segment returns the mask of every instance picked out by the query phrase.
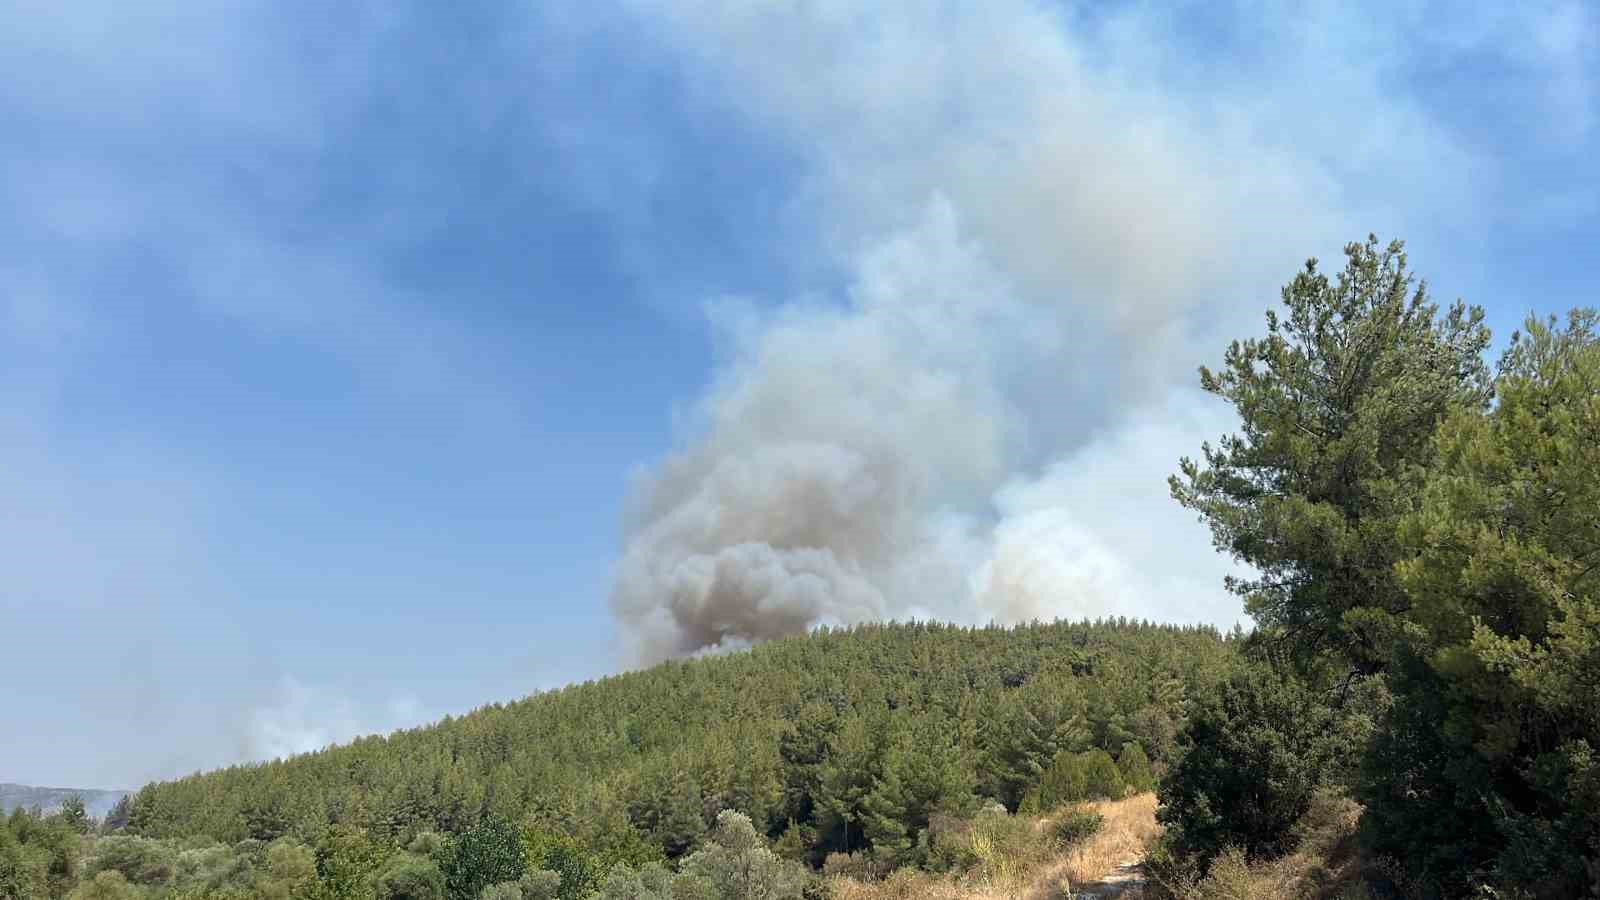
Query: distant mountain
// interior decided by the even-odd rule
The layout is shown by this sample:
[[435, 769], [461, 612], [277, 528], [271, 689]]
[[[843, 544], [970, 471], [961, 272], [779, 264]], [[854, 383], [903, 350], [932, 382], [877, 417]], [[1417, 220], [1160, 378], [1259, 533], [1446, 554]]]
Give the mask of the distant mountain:
[[8, 812], [17, 807], [29, 808], [37, 806], [46, 811], [59, 809], [67, 797], [76, 794], [82, 798], [89, 814], [96, 818], [103, 818], [130, 791], [38, 787], [9, 783], [0, 783], [0, 812]]

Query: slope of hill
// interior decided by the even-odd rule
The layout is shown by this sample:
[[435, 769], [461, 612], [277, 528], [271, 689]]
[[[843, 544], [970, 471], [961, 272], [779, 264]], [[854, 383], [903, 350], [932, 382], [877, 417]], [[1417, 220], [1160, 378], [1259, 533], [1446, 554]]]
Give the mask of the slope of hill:
[[124, 797], [129, 795], [129, 791], [38, 787], [12, 783], [0, 783], [0, 813], [5, 813], [17, 808], [29, 809], [37, 807], [46, 812], [56, 811], [69, 796], [76, 795], [81, 797], [90, 816], [101, 819]]
[[281, 761], [243, 766], [145, 787], [134, 800], [133, 828], [152, 837], [207, 836], [226, 841], [287, 835], [313, 841], [331, 824], [351, 825], [396, 843], [425, 830], [460, 833], [489, 818], [528, 823], [565, 833], [593, 851], [624, 858], [674, 857], [692, 847], [723, 808], [740, 810], [794, 854], [818, 862], [828, 853], [915, 844], [934, 810], [994, 799], [1012, 808], [1028, 803], [1058, 757], [1100, 750], [1114, 756], [1134, 742], [1160, 766], [1169, 758], [1187, 698], [1222, 676], [1233, 654], [1232, 641], [1214, 630], [1119, 621], [975, 629], [914, 622], [822, 631], [724, 656], [675, 662], [482, 709], [440, 723]]

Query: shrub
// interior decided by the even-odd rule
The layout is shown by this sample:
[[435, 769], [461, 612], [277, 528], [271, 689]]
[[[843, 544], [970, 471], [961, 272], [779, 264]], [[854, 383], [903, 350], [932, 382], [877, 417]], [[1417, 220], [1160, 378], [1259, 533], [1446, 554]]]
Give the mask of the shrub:
[[1063, 846], [1070, 846], [1081, 842], [1099, 832], [1104, 822], [1103, 816], [1097, 811], [1087, 808], [1073, 808], [1065, 811], [1051, 826], [1054, 837]]
[[986, 875], [1003, 879], [1008, 878], [1036, 864], [1052, 853], [1054, 848], [1048, 835], [1034, 827], [1034, 823], [1026, 817], [1007, 815], [982, 814], [971, 822], [970, 839], [971, 852]]
[[559, 873], [542, 869], [530, 872], [518, 882], [522, 900], [555, 900], [559, 897], [562, 884]]
[[1126, 795], [1127, 791], [1124, 781], [1115, 761], [1106, 751], [1095, 749], [1081, 755], [1086, 776], [1086, 794], [1082, 799], [1119, 799]]
[[372, 895], [374, 878], [389, 856], [389, 849], [375, 842], [365, 831], [347, 826], [333, 826], [324, 834], [315, 851], [319, 898], [332, 900], [364, 900]]
[[1041, 813], [1065, 804], [1094, 799], [1119, 799], [1126, 793], [1126, 787], [1116, 764], [1104, 750], [1093, 750], [1081, 753], [1059, 753], [1042, 777], [1037, 792], [1036, 809]]
[[99, 839], [95, 844], [93, 857], [89, 860], [86, 874], [94, 875], [107, 870], [118, 871], [130, 884], [150, 886], [164, 885], [172, 881], [176, 874], [177, 857], [170, 846], [158, 841], [126, 836], [112, 836]]
[[451, 900], [477, 900], [484, 887], [497, 883], [518, 881], [528, 871], [527, 858], [521, 835], [517, 829], [502, 820], [489, 819], [455, 838], [446, 852], [441, 867]]
[[853, 853], [830, 852], [823, 861], [822, 871], [825, 876], [849, 877], [857, 880], [868, 881], [877, 880], [885, 874], [886, 867], [879, 861], [871, 857], [868, 853], [858, 851]]
[[480, 895], [478, 900], [523, 900], [522, 888], [518, 882], [504, 882], [485, 887]]
[[707, 844], [683, 860], [680, 878], [697, 881], [709, 888], [709, 897], [719, 900], [800, 900], [810, 874], [800, 865], [779, 857], [770, 850], [747, 816], [730, 810], [720, 812]]
[[934, 872], [955, 871], [965, 871], [979, 862], [972, 845], [973, 825], [968, 821], [945, 814], [936, 814], [931, 817], [926, 833], [927, 849], [925, 867]]
[[601, 884], [594, 900], [674, 900], [673, 875], [660, 864], [652, 862], [638, 868], [624, 864], [614, 867]]
[[289, 839], [280, 839], [268, 847], [265, 854], [265, 874], [266, 884], [261, 886], [261, 892], [268, 895], [292, 896], [306, 890], [316, 877], [315, 859], [310, 849]]
[[1289, 675], [1248, 663], [1220, 686], [1218, 694], [1199, 706], [1181, 734], [1184, 754], [1160, 785], [1160, 821], [1169, 829], [1176, 853], [1196, 856], [1203, 868], [1227, 846], [1237, 847], [1249, 857], [1280, 855], [1292, 846], [1291, 828], [1309, 808], [1314, 791], [1324, 782], [1336, 755], [1353, 752], [1329, 737], [1336, 731], [1333, 711], [1315, 692]]
[[445, 900], [445, 879], [439, 868], [432, 860], [410, 854], [401, 854], [392, 858], [379, 873], [375, 882], [375, 895], [378, 900]]
[[99, 872], [93, 879], [80, 885], [68, 894], [68, 900], [137, 900], [140, 896], [137, 888], [133, 887], [121, 873], [113, 868]]
[[559, 895], [561, 883], [559, 874], [546, 870], [530, 872], [517, 882], [503, 882], [484, 888], [478, 900], [555, 900]]
[[1142, 793], [1156, 789], [1156, 781], [1153, 766], [1141, 745], [1136, 742], [1128, 742], [1124, 744], [1117, 760], [1117, 766], [1123, 782], [1132, 793]]
[[423, 831], [418, 833], [404, 846], [407, 852], [420, 856], [437, 857], [446, 850], [448, 842], [444, 836], [434, 831]]
[[522, 837], [526, 858], [534, 869], [552, 872], [558, 876], [560, 886], [556, 895], [563, 900], [577, 900], [599, 887], [602, 871], [594, 858], [571, 836], [540, 828], [530, 828], [523, 833]]

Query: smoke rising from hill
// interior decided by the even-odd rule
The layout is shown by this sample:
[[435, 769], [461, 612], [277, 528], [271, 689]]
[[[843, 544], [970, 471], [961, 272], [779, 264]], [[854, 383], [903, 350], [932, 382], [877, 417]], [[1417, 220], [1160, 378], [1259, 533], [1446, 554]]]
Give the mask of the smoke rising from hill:
[[[817, 222], [818, 246], [849, 284], [839, 295], [778, 305], [718, 304], [710, 312], [731, 357], [695, 408], [680, 448], [638, 481], [611, 603], [638, 662], [773, 638], [818, 625], [920, 615], [974, 622], [1118, 614], [1231, 623], [1239, 614], [1203, 530], [1167, 501], [1163, 475], [1229, 422], [1189, 388], [1195, 365], [1218, 352], [1223, 336], [1247, 330], [1309, 248], [1339, 246], [1346, 216], [1326, 201], [1340, 172], [1281, 138], [1271, 97], [1249, 110], [1218, 94], [1201, 103], [1150, 87], [1143, 68], [1153, 51], [1134, 18], [1083, 38], [1043, 5], [1015, 0], [973, 11], [874, 8], [871, 28], [846, 11], [709, 3], [673, 5], [672, 32], [714, 79], [738, 86], [733, 102], [761, 128], [784, 137], [813, 172], [795, 207]], [[1373, 108], [1407, 126], [1405, 115], [1376, 102], [1377, 86], [1355, 81], [1323, 111], [1330, 120], [1356, 123]], [[1418, 136], [1444, 178], [1460, 159], [1447, 144]], [[1294, 40], [1278, 62], [1293, 68]]]

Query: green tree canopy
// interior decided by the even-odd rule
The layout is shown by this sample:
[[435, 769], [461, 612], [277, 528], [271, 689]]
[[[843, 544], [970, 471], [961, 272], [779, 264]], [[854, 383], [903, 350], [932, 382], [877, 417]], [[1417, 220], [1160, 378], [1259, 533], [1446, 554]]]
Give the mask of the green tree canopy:
[[1409, 554], [1396, 568], [1411, 605], [1405, 650], [1410, 663], [1396, 671], [1397, 704], [1369, 762], [1365, 790], [1375, 843], [1452, 889], [1462, 889], [1464, 875], [1489, 869], [1506, 884], [1537, 885], [1540, 897], [1576, 896], [1600, 885], [1600, 341], [1595, 310], [1574, 311], [1565, 326], [1531, 319], [1499, 363], [1496, 406], [1487, 416], [1462, 409], [1443, 424], [1435, 441], [1438, 457], [1417, 510], [1405, 518], [1400, 541]]
[[1253, 568], [1256, 576], [1228, 580], [1255, 620], [1305, 662], [1326, 652], [1365, 671], [1378, 670], [1386, 660], [1396, 619], [1410, 604], [1394, 578], [1397, 522], [1410, 509], [1421, 469], [1432, 461], [1436, 425], [1457, 408], [1482, 408], [1490, 396], [1487, 368], [1481, 358], [1489, 338], [1481, 310], [1456, 303], [1442, 313], [1411, 274], [1400, 241], [1381, 247], [1371, 238], [1346, 246], [1346, 268], [1331, 282], [1312, 260], [1282, 291], [1283, 314], [1268, 311], [1266, 337], [1233, 342], [1220, 370], [1200, 369], [1201, 387], [1233, 405], [1242, 430], [1203, 447], [1200, 461], [1185, 458], [1170, 484], [1173, 496], [1209, 524], [1217, 547]]

